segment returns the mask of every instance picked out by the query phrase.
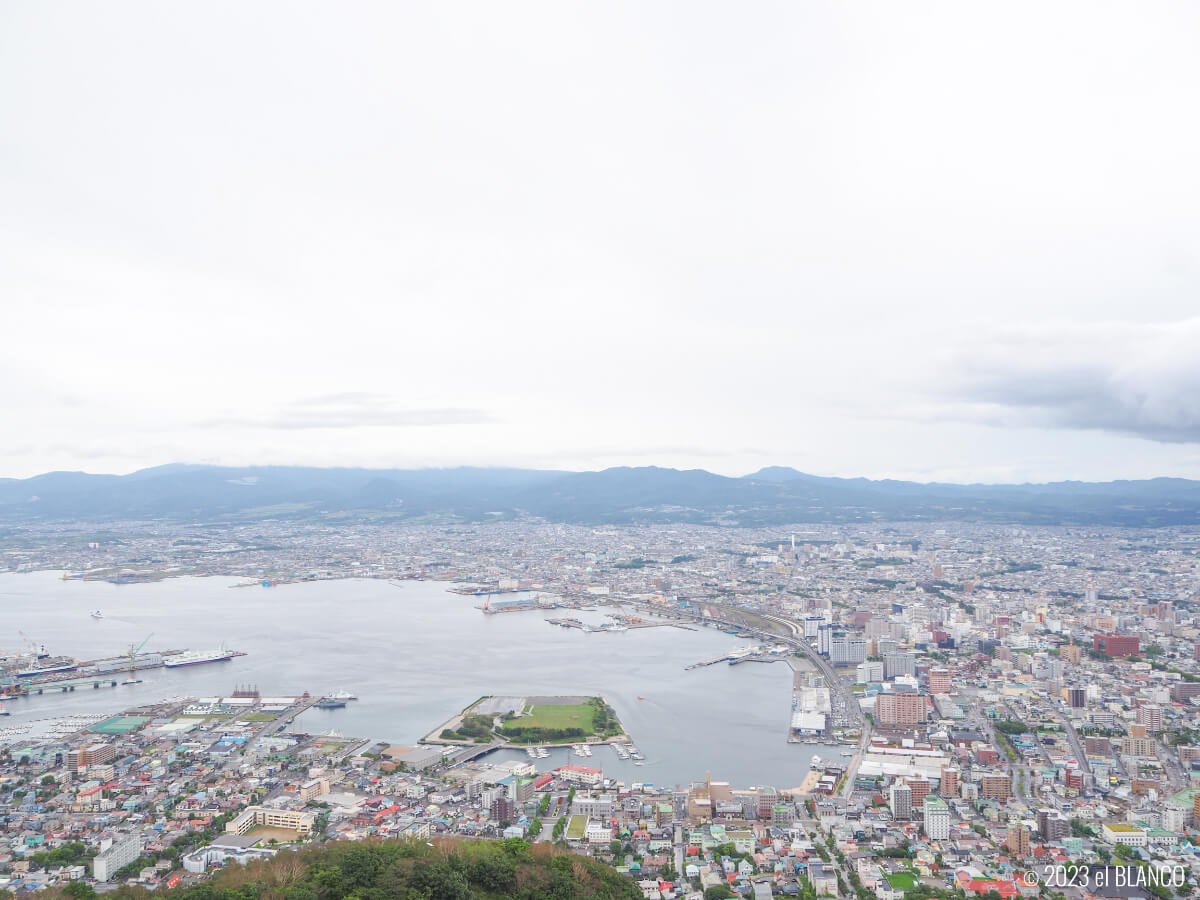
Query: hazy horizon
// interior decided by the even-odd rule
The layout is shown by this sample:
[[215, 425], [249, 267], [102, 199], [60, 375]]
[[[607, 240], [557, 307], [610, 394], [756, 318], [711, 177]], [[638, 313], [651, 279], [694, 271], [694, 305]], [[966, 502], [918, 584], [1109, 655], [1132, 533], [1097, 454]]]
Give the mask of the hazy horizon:
[[970, 486], [1040, 485], [1058, 483], [1106, 483], [1131, 480], [1150, 480], [1180, 478], [1185, 476], [1159, 475], [1138, 479], [1109, 478], [1089, 479], [1060, 479], [1053, 481], [922, 481], [911, 479], [874, 478], [866, 475], [841, 475], [799, 470], [791, 466], [770, 464], [745, 472], [726, 472], [700, 467], [676, 467], [647, 462], [631, 466], [606, 466], [601, 468], [527, 467], [467, 463], [441, 466], [435, 465], [406, 467], [400, 466], [359, 466], [347, 465], [305, 466], [267, 462], [238, 465], [207, 463], [169, 462], [118, 472], [104, 472], [81, 469], [63, 469], [49, 470], [26, 476], [0, 476], [0, 480], [22, 480], [56, 474], [72, 474], [121, 477], [155, 469], [164, 469], [176, 466], [193, 466], [219, 468], [308, 468], [332, 470], [391, 471], [448, 471], [456, 469], [541, 471], [568, 474], [601, 472], [609, 469], [632, 468], [661, 469], [675, 471], [701, 471], [728, 478], [747, 478], [766, 469], [781, 468], [792, 469], [800, 475], [820, 478], [912, 481], [918, 484], [944, 484]]

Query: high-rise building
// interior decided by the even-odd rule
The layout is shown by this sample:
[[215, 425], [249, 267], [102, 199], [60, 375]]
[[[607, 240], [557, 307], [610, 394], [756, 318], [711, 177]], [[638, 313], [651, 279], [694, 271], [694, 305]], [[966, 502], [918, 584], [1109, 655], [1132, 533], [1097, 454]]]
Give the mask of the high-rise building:
[[862, 662], [866, 659], [866, 641], [860, 637], [842, 635], [831, 638], [829, 653], [830, 659], [834, 666], [845, 665], [855, 665]]
[[818, 627], [818, 652], [827, 656], [830, 652], [833, 635], [833, 626], [830, 624], [823, 624]]
[[950, 815], [948, 805], [938, 797], [927, 797], [924, 804], [924, 827], [926, 835], [929, 840], [949, 840], [950, 824]]
[[1129, 734], [1121, 739], [1121, 752], [1125, 755], [1147, 757], [1152, 757], [1156, 755], [1154, 738], [1148, 736], [1145, 724], [1130, 724], [1129, 729]]
[[1194, 697], [1200, 696], [1200, 682], [1185, 682], [1181, 681], [1171, 686], [1170, 691], [1170, 696], [1173, 701], [1187, 704], [1186, 703]]
[[892, 785], [889, 794], [889, 804], [893, 817], [898, 820], [906, 820], [911, 818], [912, 808], [912, 793], [910, 788], [902, 782], [898, 781]]
[[1086, 736], [1084, 739], [1084, 745], [1085, 755], [1092, 756], [1106, 757], [1110, 755], [1111, 749], [1109, 738], [1100, 736]]
[[949, 669], [942, 667], [935, 667], [930, 670], [929, 675], [929, 690], [930, 694], [947, 694], [951, 693], [952, 687], [952, 681]]
[[757, 818], [761, 820], [770, 820], [772, 817], [772, 810], [774, 806], [778, 801], [778, 793], [774, 787], [768, 786], [764, 786], [758, 788]]
[[511, 822], [515, 821], [515, 813], [516, 807], [514, 802], [507, 796], [499, 796], [492, 800], [490, 808], [490, 817], [493, 821], [500, 822], [506, 821]]
[[914, 810], [922, 808], [926, 798], [931, 793], [931, 784], [929, 780], [922, 776], [914, 776], [905, 778], [905, 784], [909, 787], [912, 794], [911, 805]]
[[1139, 638], [1134, 635], [1124, 635], [1115, 633], [1093, 634], [1094, 650], [1112, 657], [1121, 657], [1134, 656], [1138, 654], [1140, 645]]
[[980, 780], [980, 792], [983, 799], [1009, 800], [1012, 796], [1012, 788], [1011, 781], [1008, 775], [1000, 774], [984, 774]]
[[[883, 681], [883, 662], [876, 660], [868, 660], [859, 664], [856, 669], [856, 682], [859, 684], [867, 684]], [[1200, 682], [1196, 685], [1200, 688]]]
[[1043, 842], [1050, 842], [1059, 841], [1070, 836], [1071, 831], [1069, 818], [1061, 813], [1047, 808], [1039, 809], [1036, 815], [1038, 838]]
[[1152, 732], [1162, 731], [1163, 725], [1163, 711], [1161, 706], [1155, 705], [1145, 705], [1138, 708], [1136, 712], [1136, 719], [1137, 723], [1144, 725], [1147, 731]]
[[106, 882], [118, 871], [138, 859], [142, 851], [142, 844], [138, 835], [123, 835], [113, 839], [105, 839], [100, 843], [101, 851], [93, 860], [93, 876], [97, 881]]
[[939, 793], [944, 797], [954, 797], [958, 795], [959, 791], [959, 770], [953, 767], [947, 766], [942, 769], [939, 789]]
[[1024, 857], [1030, 855], [1031, 851], [1030, 829], [1022, 823], [1010, 822], [1006, 844], [1010, 853], [1019, 857]]
[[1074, 709], [1081, 709], [1086, 707], [1086, 691], [1082, 688], [1069, 688], [1067, 691], [1067, 697], [1069, 706]]
[[876, 722], [883, 725], [917, 725], [925, 723], [927, 710], [925, 697], [914, 691], [897, 691], [878, 694], [876, 699], [874, 717]]
[[891, 680], [897, 677], [906, 675], [911, 676], [916, 674], [915, 657], [912, 653], [898, 652], [884, 653], [884, 673], [885, 679]]
[[100, 765], [111, 762], [115, 759], [115, 752], [112, 745], [104, 742], [98, 742], [68, 751], [67, 758], [67, 767], [74, 770], [93, 765]]

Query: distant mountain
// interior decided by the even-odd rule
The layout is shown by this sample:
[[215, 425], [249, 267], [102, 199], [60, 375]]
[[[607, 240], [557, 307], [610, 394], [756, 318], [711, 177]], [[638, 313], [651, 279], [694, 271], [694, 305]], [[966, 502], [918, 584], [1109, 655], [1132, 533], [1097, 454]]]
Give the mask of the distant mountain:
[[582, 472], [489, 468], [397, 470], [285, 467], [225, 467], [170, 464], [120, 476], [58, 471], [25, 479], [0, 479], [0, 522], [11, 525], [41, 521], [159, 519], [182, 521], [251, 521], [276, 518], [298, 519], [351, 518], [401, 521], [433, 517], [480, 522], [531, 516], [554, 521], [579, 523], [688, 522], [755, 526], [813, 522], [897, 521], [966, 521], [1023, 524], [1064, 524], [1152, 526], [1200, 524], [1200, 482], [1167, 478], [1099, 483], [1068, 482], [1014, 485], [963, 485], [818, 477], [785, 467], [770, 467], [737, 479], [702, 471], [647, 467]]
[[791, 467], [769, 466], [761, 469], [754, 473], [743, 476], [744, 480], [779, 482], [792, 481], [810, 477]]

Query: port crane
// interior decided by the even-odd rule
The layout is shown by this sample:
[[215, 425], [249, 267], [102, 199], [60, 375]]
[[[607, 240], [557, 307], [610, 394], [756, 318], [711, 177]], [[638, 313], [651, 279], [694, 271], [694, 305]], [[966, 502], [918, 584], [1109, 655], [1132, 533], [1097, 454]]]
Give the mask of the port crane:
[[131, 643], [128, 650], [129, 668], [129, 677], [123, 684], [133, 684], [140, 683], [141, 680], [135, 678], [137, 656], [153, 636], [152, 632], [136, 647]]
[[22, 631], [17, 631], [20, 637], [29, 647], [31, 657], [36, 660], [45, 656], [45, 651], [43, 644], [40, 649], [38, 643], [27, 635]]

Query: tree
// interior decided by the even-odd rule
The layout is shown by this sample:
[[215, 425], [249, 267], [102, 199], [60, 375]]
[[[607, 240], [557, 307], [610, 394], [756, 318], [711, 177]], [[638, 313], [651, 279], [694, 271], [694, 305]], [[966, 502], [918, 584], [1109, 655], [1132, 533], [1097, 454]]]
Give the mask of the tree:
[[90, 884], [80, 881], [72, 881], [63, 889], [62, 893], [73, 900], [90, 900], [98, 895], [95, 890]]
[[714, 885], [705, 889], [703, 896], [705, 900], [726, 900], [726, 898], [731, 898], [736, 896], [731, 889], [724, 885]]

